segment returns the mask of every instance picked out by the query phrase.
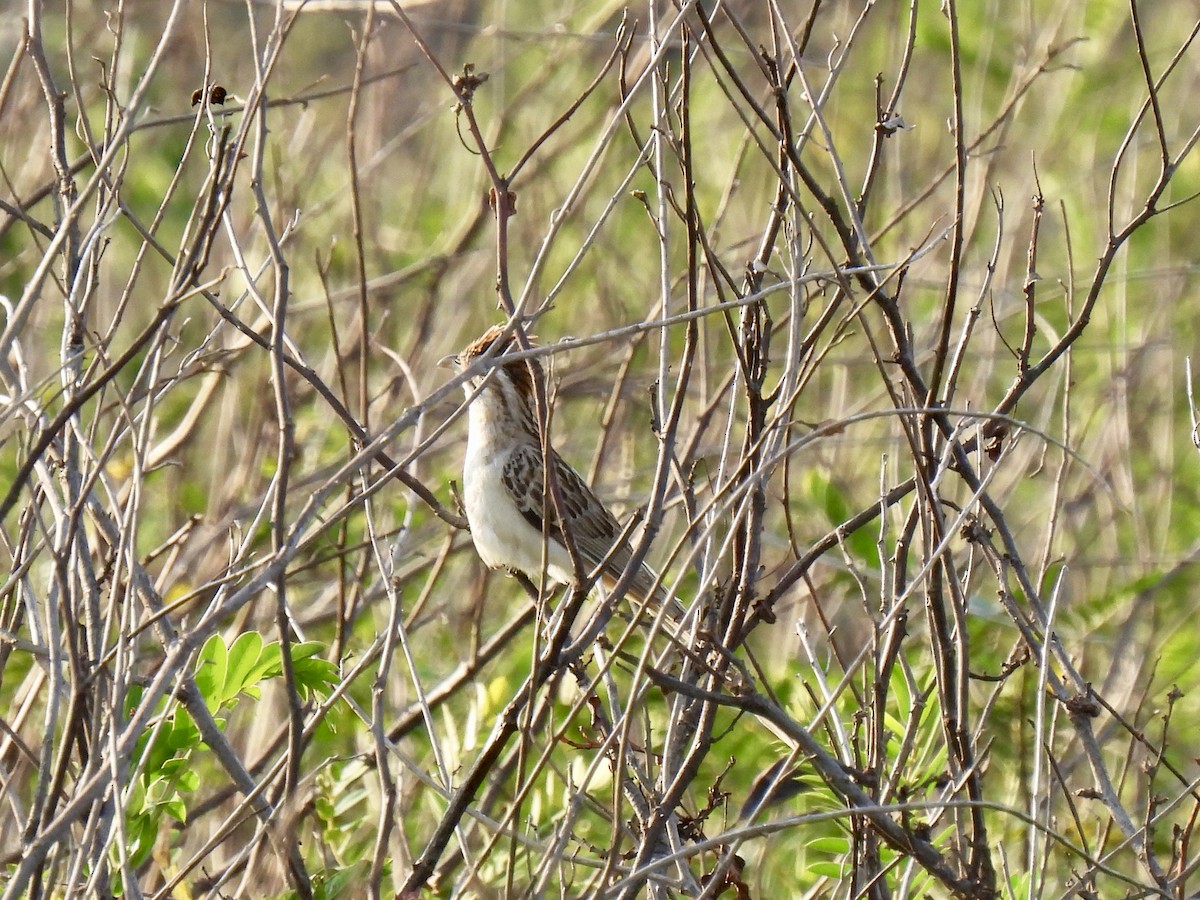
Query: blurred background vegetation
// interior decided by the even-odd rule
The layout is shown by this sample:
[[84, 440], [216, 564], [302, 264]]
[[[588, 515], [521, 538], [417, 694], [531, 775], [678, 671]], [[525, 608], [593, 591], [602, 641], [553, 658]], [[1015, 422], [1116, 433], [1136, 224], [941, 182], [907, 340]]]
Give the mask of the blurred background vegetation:
[[[8, 4], [0, 33], [0, 293], [4, 298], [0, 385], [0, 532], [6, 565], [0, 601], [0, 884], [10, 896], [357, 896], [429, 889], [440, 895], [1032, 896], [1191, 896], [1196, 889], [1197, 578], [1200, 468], [1186, 386], [1196, 340], [1197, 114], [1199, 14], [1188, 0], [688, 4], [406, 2], [407, 27], [388, 4], [344, 2], [39, 3]], [[629, 807], [629, 779], [652, 810], [671, 784], [656, 746], [682, 713], [639, 654], [665, 642], [608, 624], [618, 665], [602, 676], [604, 649], [539, 682], [543, 612], [567, 601], [482, 568], [454, 504], [465, 429], [458, 388], [435, 363], [499, 320], [514, 298], [549, 355], [556, 445], [624, 519], [649, 505], [663, 516], [648, 557], [693, 611], [694, 647], [722, 644], [744, 680], [716, 709], [667, 826], [679, 856], [647, 883], [649, 813]], [[448, 795], [490, 746], [498, 754], [466, 816], [447, 824]], [[494, 190], [468, 111], [515, 200], [515, 215], [497, 225]], [[528, 682], [536, 686], [514, 738], [495, 747], [493, 724]], [[601, 738], [624, 706], [638, 726], [613, 759]], [[752, 366], [780, 395], [756, 427]], [[471, 97], [456, 96], [428, 57], [454, 75], [486, 73]], [[883, 806], [909, 844], [854, 807], [865, 796]], [[820, 744], [861, 796], [842, 785], [787, 722]], [[803, 786], [757, 803], [774, 773]], [[747, 693], [770, 698], [776, 720], [738, 703]], [[678, 435], [654, 431], [678, 397]], [[660, 327], [692, 302], [706, 314]], [[457, 828], [431, 857], [438, 825]]]

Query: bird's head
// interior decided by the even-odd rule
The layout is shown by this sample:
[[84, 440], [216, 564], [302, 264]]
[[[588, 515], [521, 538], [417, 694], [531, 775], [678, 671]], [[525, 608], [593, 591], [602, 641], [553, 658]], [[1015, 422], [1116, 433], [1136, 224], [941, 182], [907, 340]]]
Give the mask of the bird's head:
[[[483, 392], [499, 393], [508, 404], [517, 403], [530, 412], [534, 407], [534, 379], [542, 379], [543, 371], [537, 360], [530, 358], [505, 362], [504, 355], [519, 349], [514, 333], [505, 334], [504, 325], [494, 325], [456, 354], [442, 358], [438, 364], [460, 373], [471, 373], [463, 383], [464, 392], [469, 397], [482, 387]], [[487, 360], [483, 365], [476, 365], [481, 360]]]

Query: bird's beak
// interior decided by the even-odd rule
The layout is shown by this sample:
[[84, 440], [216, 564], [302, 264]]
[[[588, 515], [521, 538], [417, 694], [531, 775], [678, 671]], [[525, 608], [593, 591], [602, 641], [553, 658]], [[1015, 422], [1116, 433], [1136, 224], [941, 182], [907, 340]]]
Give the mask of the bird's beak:
[[447, 368], [454, 368], [457, 362], [457, 355], [453, 354], [450, 354], [439, 359], [436, 364], [438, 367]]

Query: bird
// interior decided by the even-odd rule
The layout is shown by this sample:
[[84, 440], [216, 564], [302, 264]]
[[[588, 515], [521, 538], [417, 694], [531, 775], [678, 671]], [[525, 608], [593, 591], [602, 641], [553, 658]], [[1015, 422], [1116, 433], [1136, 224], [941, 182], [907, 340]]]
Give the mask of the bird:
[[[542, 367], [533, 357], [505, 362], [503, 354], [516, 348], [514, 337], [495, 324], [457, 353], [440, 359], [439, 364], [464, 374], [486, 353], [496, 354], [496, 365], [471, 374], [462, 384], [468, 406], [468, 435], [463, 471], [462, 500], [474, 545], [482, 561], [491, 568], [517, 570], [538, 582], [544, 569], [550, 581], [573, 585], [578, 582], [553, 496], [548, 493], [545, 468], [548, 459], [561, 507], [573, 545], [587, 576], [599, 569], [599, 581], [607, 591], [625, 574], [634, 553], [625, 530], [577, 471], [541, 438], [534, 385], [545, 384]], [[666, 603], [670, 619], [681, 620], [684, 607], [668, 598], [656, 573], [643, 562], [632, 574], [625, 596], [656, 611]]]

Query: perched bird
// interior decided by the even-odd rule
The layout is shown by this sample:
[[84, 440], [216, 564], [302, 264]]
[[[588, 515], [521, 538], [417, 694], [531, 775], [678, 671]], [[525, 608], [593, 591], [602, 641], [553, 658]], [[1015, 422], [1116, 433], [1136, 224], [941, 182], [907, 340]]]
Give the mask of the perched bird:
[[[472, 376], [463, 383], [465, 395], [471, 399], [468, 416], [468, 437], [463, 476], [463, 503], [477, 553], [489, 567], [520, 570], [537, 582], [540, 578], [545, 550], [545, 570], [550, 580], [566, 584], [576, 584], [576, 577], [552, 494], [548, 494], [534, 388], [535, 382], [544, 383], [543, 369], [534, 358], [508, 362], [498, 358], [495, 367]], [[623, 575], [632, 557], [632, 548], [619, 523], [579, 474], [551, 448], [548, 457], [562, 510], [579, 559], [588, 575], [603, 564], [599, 579], [607, 590]], [[438, 362], [462, 373], [500, 341], [504, 328], [495, 325], [461, 351]], [[667, 598], [654, 572], [643, 563], [635, 572], [626, 595], [636, 602], [650, 599], [650, 607], [657, 610]], [[502, 354], [515, 346], [511, 336], [495, 349]], [[682, 607], [674, 602], [669, 610], [676, 619], [681, 617]]]

